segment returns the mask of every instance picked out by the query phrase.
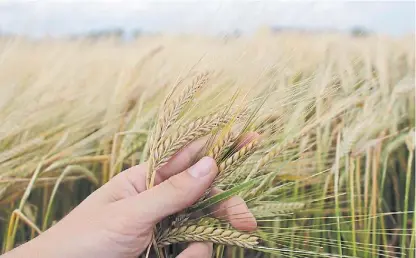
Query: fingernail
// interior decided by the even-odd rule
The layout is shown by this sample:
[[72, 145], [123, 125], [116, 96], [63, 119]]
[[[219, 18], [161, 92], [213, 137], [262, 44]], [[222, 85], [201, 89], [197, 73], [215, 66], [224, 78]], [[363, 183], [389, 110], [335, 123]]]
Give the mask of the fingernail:
[[191, 167], [190, 167], [188, 171], [190, 175], [196, 178], [200, 178], [205, 176], [209, 174], [214, 165], [214, 161], [212, 158], [208, 157], [203, 157], [203, 158], [199, 160], [196, 164]]

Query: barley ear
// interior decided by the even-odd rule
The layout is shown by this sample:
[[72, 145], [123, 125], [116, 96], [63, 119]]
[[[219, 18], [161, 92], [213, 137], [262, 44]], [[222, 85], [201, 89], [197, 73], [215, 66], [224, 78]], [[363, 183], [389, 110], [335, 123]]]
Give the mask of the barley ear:
[[[165, 104], [161, 109], [158, 120], [155, 126], [153, 133], [150, 138], [150, 152], [153, 153], [159, 148], [160, 141], [161, 141], [166, 133], [172, 126], [177, 120], [180, 114], [188, 103], [193, 99], [195, 95], [208, 81], [208, 73], [204, 73], [197, 76], [195, 80], [174, 100]], [[149, 188], [153, 186], [154, 182], [155, 175], [157, 168], [157, 160], [152, 154], [149, 158], [148, 167], [148, 172], [146, 175], [146, 187]]]
[[234, 143], [235, 137], [233, 133], [232, 132], [228, 132], [225, 136], [221, 138], [213, 145], [209, 151], [207, 156], [211, 157], [218, 162], [219, 162], [222, 156], [227, 149]]
[[245, 233], [232, 229], [227, 229], [219, 228], [214, 226], [199, 224], [190, 224], [177, 227], [171, 228], [164, 231], [156, 240], [157, 244], [161, 247], [177, 243], [186, 242], [210, 242], [218, 244], [229, 245], [252, 249], [259, 244], [259, 237], [252, 234]]
[[254, 140], [241, 148], [241, 149], [222, 162], [219, 166], [219, 172], [217, 177], [214, 182], [214, 184], [216, 184], [227, 177], [228, 176], [239, 166], [249, 157], [256, 151], [259, 146], [260, 141], [258, 140]]
[[269, 203], [265, 202], [267, 203], [262, 203], [250, 209], [253, 215], [257, 218], [274, 217], [281, 216], [286, 214], [290, 214], [298, 210], [302, 209], [306, 207], [306, 203], [304, 202], [271, 202]]

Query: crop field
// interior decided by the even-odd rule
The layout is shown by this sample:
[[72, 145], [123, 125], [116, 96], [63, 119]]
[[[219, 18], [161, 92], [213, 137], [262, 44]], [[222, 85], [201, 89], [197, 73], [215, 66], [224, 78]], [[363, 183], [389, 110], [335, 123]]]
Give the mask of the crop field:
[[[91, 193], [129, 167], [145, 162], [149, 165], [148, 187], [152, 187], [155, 174], [178, 150], [203, 136], [207, 141], [199, 156], [211, 156], [216, 160], [220, 171], [212, 186], [223, 190], [220, 194], [204, 196], [188, 209], [166, 219], [156, 227], [151, 256], [173, 257], [190, 241], [214, 242], [214, 257], [414, 257], [416, 237], [415, 188], [415, 54], [414, 37], [359, 36], [292, 32], [273, 33], [267, 30], [261, 30], [252, 35], [237, 37], [213, 37], [193, 35], [163, 35], [143, 36], [131, 41], [123, 41], [117, 38], [60, 40], [54, 39], [31, 40], [22, 38], [0, 38], [0, 242], [3, 253], [37, 236], [60, 220]], [[256, 231], [237, 231], [225, 219], [201, 212], [233, 196], [241, 196], [258, 222]], [[245, 214], [235, 214], [243, 220]]]

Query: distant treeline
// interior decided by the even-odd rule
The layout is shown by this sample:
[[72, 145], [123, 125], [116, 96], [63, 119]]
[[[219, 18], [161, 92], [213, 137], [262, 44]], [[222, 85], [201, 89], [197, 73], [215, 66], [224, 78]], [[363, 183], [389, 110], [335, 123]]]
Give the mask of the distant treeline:
[[[148, 32], [139, 29], [129, 30], [125, 30], [121, 28], [107, 28], [105, 29], [95, 30], [85, 33], [67, 36], [71, 39], [78, 39], [83, 38], [96, 40], [97, 39], [109, 38], [113, 38], [129, 40], [138, 38], [144, 35], [156, 35], [161, 33]], [[290, 32], [313, 33], [336, 33], [341, 31], [334, 29], [315, 29], [292, 27], [284, 27], [274, 26], [269, 28], [272, 33]], [[351, 36], [358, 37], [364, 37], [373, 33], [371, 31], [363, 27], [356, 26], [347, 31]], [[220, 35], [237, 38], [244, 34], [241, 30], [237, 29], [233, 31], [226, 33], [221, 33]], [[0, 31], [0, 37], [12, 37], [17, 35]]]

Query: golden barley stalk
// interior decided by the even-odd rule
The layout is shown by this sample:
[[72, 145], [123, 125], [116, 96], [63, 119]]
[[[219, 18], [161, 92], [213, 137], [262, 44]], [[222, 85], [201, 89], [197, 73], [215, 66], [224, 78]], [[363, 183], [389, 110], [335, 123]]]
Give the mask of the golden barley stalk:
[[229, 115], [222, 117], [216, 114], [212, 115], [209, 115], [198, 119], [192, 122], [185, 126], [181, 127], [172, 134], [165, 137], [160, 141], [158, 145], [152, 151], [149, 160], [149, 173], [147, 173], [146, 182], [148, 187], [149, 186], [153, 185], [155, 175], [155, 171], [165, 164], [179, 149], [193, 141], [197, 139], [210, 133], [214, 129], [219, 126], [221, 126], [229, 122], [231, 118]]
[[289, 148], [295, 144], [298, 140], [306, 135], [310, 130], [314, 128], [315, 127], [309, 127], [308, 130], [304, 130], [298, 135], [297, 136], [285, 141], [268, 151], [268, 153], [261, 158], [257, 163], [255, 167], [249, 174], [246, 178], [246, 182], [250, 179], [255, 175], [261, 172], [264, 167], [268, 164], [275, 158], [281, 154], [281, 153]]
[[[198, 203], [206, 199], [210, 194], [215, 185], [218, 185], [218, 183], [225, 179], [229, 174], [234, 169], [240, 165], [255, 151], [258, 146], [258, 141], [256, 140], [241, 148], [241, 149], [219, 165], [219, 172], [217, 176], [212, 184], [204, 193], [198, 200], [196, 203]], [[183, 220], [183, 216], [180, 220], [180, 221]]]
[[187, 87], [180, 95], [179, 97], [170, 103], [167, 107], [163, 109], [159, 122], [160, 126], [159, 129], [161, 133], [158, 138], [161, 139], [166, 131], [176, 122], [178, 118], [180, 113], [187, 104], [192, 100], [195, 95], [208, 81], [208, 73], [204, 73], [199, 75], [193, 80], [192, 84]]
[[86, 156], [72, 157], [64, 159], [59, 160], [53, 163], [44, 170], [43, 173], [45, 173], [61, 168], [65, 167], [69, 165], [70, 165], [93, 162], [102, 162], [107, 161], [111, 158], [110, 157], [109, 155], [98, 155], [94, 156]]
[[182, 127], [177, 130], [172, 134], [164, 138], [160, 143], [158, 147], [154, 150], [152, 154], [154, 158], [155, 162], [155, 169], [159, 168], [169, 160], [174, 153], [184, 146], [195, 140], [212, 132], [216, 128], [224, 125], [230, 121], [234, 115], [230, 115], [220, 116], [216, 114], [212, 115], [209, 115], [198, 119], [192, 122], [187, 125]]
[[[220, 164], [218, 168], [219, 172], [213, 183], [213, 185], [217, 185], [220, 183], [225, 182], [230, 176], [235, 170], [237, 168], [253, 153], [256, 151], [259, 146], [259, 142], [258, 140], [254, 140], [240, 149], [239, 151], [235, 153], [230, 157]], [[232, 177], [232, 181], [236, 180]], [[207, 190], [210, 191], [211, 189]]]
[[281, 123], [282, 117], [281, 115], [275, 114], [270, 114], [265, 118], [255, 127], [255, 131], [259, 132], [261, 134], [265, 133], [267, 131], [276, 131], [277, 127], [277, 122]]
[[261, 204], [252, 208], [250, 208], [250, 210], [256, 218], [268, 217], [282, 215], [291, 213], [297, 210], [302, 209], [306, 206], [306, 203], [302, 202], [269, 202], [271, 203], [267, 203]]
[[259, 144], [259, 140], [254, 140], [241, 148], [241, 149], [228, 158], [219, 165], [219, 173], [220, 175], [224, 175], [228, 173], [229, 171], [242, 164], [257, 148]]
[[158, 237], [156, 241], [159, 246], [164, 246], [182, 242], [211, 242], [219, 244], [237, 246], [245, 248], [253, 248], [259, 244], [258, 242], [259, 238], [254, 235], [237, 231], [233, 229], [227, 229], [217, 228], [207, 225], [200, 225], [186, 225], [179, 227], [169, 229], [164, 232]]
[[211, 149], [208, 153], [208, 156], [211, 157], [218, 162], [222, 155], [224, 151], [230, 147], [234, 142], [235, 138], [234, 134], [232, 132], [228, 132], [223, 138], [216, 142], [216, 143]]
[[[194, 97], [197, 92], [207, 83], [208, 79], [208, 73], [203, 73], [198, 76], [180, 95], [177, 99], [173, 100], [167, 107], [162, 108], [158, 121], [155, 126], [154, 132], [151, 136], [150, 141], [150, 148], [151, 153], [153, 153], [168, 130], [177, 120], [180, 114], [183, 109]], [[147, 188], [152, 187], [155, 175], [153, 171], [156, 171], [157, 161], [154, 157], [150, 156], [148, 163], [149, 171], [146, 175], [146, 184]]]
[[267, 164], [273, 159], [275, 158], [282, 153], [282, 152], [295, 144], [297, 140], [297, 138], [295, 138], [290, 140], [289, 140], [277, 146], [271, 150], [264, 156], [259, 160], [257, 169], [259, 169], [263, 167]]

